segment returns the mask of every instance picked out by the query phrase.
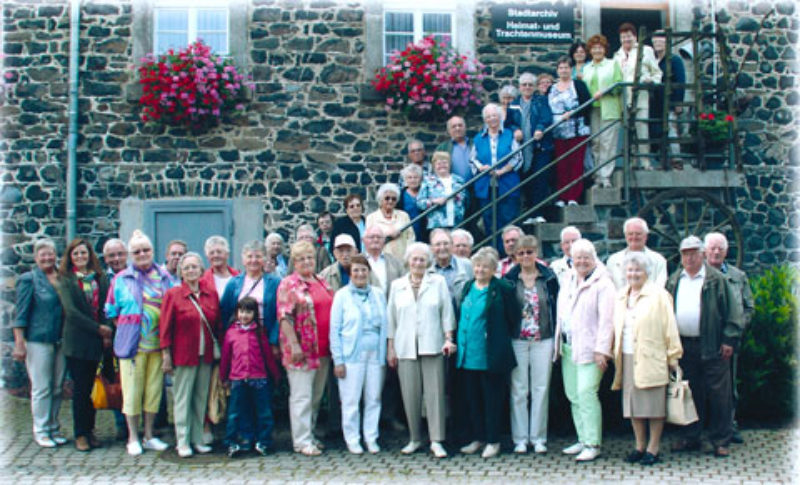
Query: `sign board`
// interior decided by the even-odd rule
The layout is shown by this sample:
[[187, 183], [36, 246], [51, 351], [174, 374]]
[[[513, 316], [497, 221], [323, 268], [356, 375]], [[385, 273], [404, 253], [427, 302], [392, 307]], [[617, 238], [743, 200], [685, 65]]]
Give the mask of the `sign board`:
[[491, 34], [495, 41], [501, 43], [572, 43], [574, 39], [575, 20], [574, 15], [574, 2], [539, 2], [524, 4], [499, 4], [491, 6], [491, 19], [492, 27]]

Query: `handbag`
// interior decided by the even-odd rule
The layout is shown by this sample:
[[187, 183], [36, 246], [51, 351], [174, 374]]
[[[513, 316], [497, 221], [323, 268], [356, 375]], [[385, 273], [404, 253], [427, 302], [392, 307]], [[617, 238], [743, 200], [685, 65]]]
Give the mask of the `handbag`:
[[223, 385], [220, 377], [219, 364], [215, 364], [212, 368], [208, 398], [207, 414], [209, 421], [213, 424], [218, 424], [226, 418], [229, 391]]
[[100, 367], [97, 372], [92, 390], [90, 396], [93, 406], [96, 410], [107, 409], [115, 409], [120, 410], [122, 407], [122, 394], [121, 385], [118, 372], [116, 382], [111, 382], [102, 375], [102, 367]]
[[201, 318], [210, 334], [213, 342], [213, 358], [216, 362], [221, 359], [221, 348], [202, 309], [196, 300], [194, 295], [190, 295], [190, 300], [193, 304], [199, 313]]
[[687, 380], [683, 380], [682, 370], [678, 367], [674, 373], [670, 373], [670, 380], [667, 387], [666, 421], [671, 424], [683, 426], [693, 423], [699, 420], [695, 405], [692, 397], [692, 393]]

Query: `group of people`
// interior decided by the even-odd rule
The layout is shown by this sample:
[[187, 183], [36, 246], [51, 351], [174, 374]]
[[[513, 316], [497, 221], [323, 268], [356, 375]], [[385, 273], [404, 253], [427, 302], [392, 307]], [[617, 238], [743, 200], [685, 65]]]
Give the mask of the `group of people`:
[[446, 443], [459, 445], [461, 453], [492, 457], [499, 454], [507, 400], [514, 453], [547, 453], [548, 398], [553, 362], [559, 359], [578, 440], [562, 451], [589, 462], [601, 454], [603, 414], [597, 392], [603, 375], [613, 361], [613, 388], [622, 390], [623, 413], [633, 424], [636, 445], [625, 460], [648, 465], [659, 461], [669, 373], [680, 366], [692, 389], [700, 421], [683, 429], [674, 451], [700, 449], [704, 423], [716, 456], [728, 456], [733, 434], [732, 358], [753, 305], [745, 274], [725, 262], [728, 242], [721, 233], [687, 237], [680, 244], [682, 268], [668, 278], [665, 258], [646, 247], [647, 222], [635, 217], [624, 224], [627, 247], [601, 264], [592, 243], [571, 226], [562, 231], [563, 256], [549, 264], [539, 258], [538, 240], [512, 225], [501, 231], [505, 257], [489, 246], [473, 252], [470, 232], [432, 228], [427, 245], [395, 231], [393, 205], [401, 198], [395, 187], [382, 186], [381, 211], [359, 221], [361, 198], [350, 194], [344, 204], [347, 215], [335, 220], [327, 213], [320, 216], [317, 230], [309, 225], [298, 226], [288, 259], [274, 236], [242, 246], [241, 272], [228, 265], [230, 249], [227, 239], [213, 235], [204, 244], [204, 258], [181, 241], [169, 242], [164, 266], [157, 264], [151, 239], [137, 229], [128, 242], [110, 239], [103, 248], [105, 271], [91, 244], [81, 237], [69, 243], [58, 265], [54, 242], [43, 238], [34, 244], [35, 269], [18, 277], [14, 357], [25, 361], [31, 381], [34, 440], [43, 448], [67, 443], [57, 418], [66, 369], [75, 383], [72, 404], [75, 448], [84, 452], [101, 445], [95, 435], [95, 413], [90, 396], [98, 365], [107, 371], [109, 353], [117, 359], [129, 455], [169, 448], [152, 430], [162, 400], [164, 375], [172, 375], [176, 450], [181, 457], [210, 452], [214, 437], [207, 413], [212, 374], [230, 391], [224, 442], [230, 457], [251, 449], [263, 455], [272, 450], [272, 395], [279, 380], [286, 376], [293, 451], [314, 457], [324, 452], [316, 417], [327, 394], [329, 423], [335, 422], [351, 454], [380, 453], [379, 424], [403, 421], [410, 440], [399, 452], [413, 454], [427, 442], [422, 419], [426, 418], [428, 447], [434, 458], [448, 457]]
[[[519, 77], [518, 88], [510, 84], [502, 87], [498, 93], [499, 104], [489, 103], [482, 110], [484, 126], [472, 139], [468, 138], [465, 120], [457, 115], [449, 119], [446, 126], [450, 140], [439, 144], [428, 163], [423, 142], [416, 140], [409, 141], [407, 149], [409, 164], [401, 173], [404, 188], [397, 205], [413, 219], [423, 210], [437, 207], [427, 218], [427, 229], [453, 227], [482, 209], [483, 232], [489, 235], [519, 217], [521, 201], [528, 208], [538, 207], [525, 222], [542, 223], [553, 210], [543, 203], [553, 192], [558, 192], [553, 207], [579, 204], [584, 194], [584, 173], [595, 168], [594, 183], [600, 187], [610, 187], [616, 159], [621, 152], [619, 142], [623, 104], [622, 89], [614, 88], [615, 83], [635, 81], [637, 66], [637, 31], [631, 23], [624, 23], [619, 28], [621, 48], [610, 57], [608, 38], [599, 34], [571, 46], [568, 54], [558, 59], [555, 66], [556, 78], [547, 73], [536, 75], [527, 71]], [[677, 136], [677, 117], [683, 109], [685, 70], [680, 56], [667, 55], [665, 33], [657, 31], [652, 37], [653, 47], [644, 46], [638, 83], [659, 85], [670, 61], [671, 82], [677, 83], [666, 103], [663, 87], [637, 90], [634, 100], [632, 89], [627, 87], [627, 103], [635, 108], [638, 168], [652, 170], [649, 136], [659, 137], [665, 130], [661, 121], [647, 122], [651, 118], [660, 120], [664, 111], [668, 111], [668, 130], [671, 137]], [[462, 192], [457, 192], [461, 186], [480, 173], [489, 173], [496, 181], [496, 193], [493, 197], [490, 177], [484, 176]], [[421, 221], [413, 227], [418, 241], [426, 228]], [[498, 198], [496, 214], [487, 207], [494, 197]], [[677, 154], [681, 149], [673, 142], [669, 147], [669, 154]], [[522, 145], [526, 146], [515, 156], [504, 159]], [[475, 219], [468, 224], [474, 234], [477, 223]]]

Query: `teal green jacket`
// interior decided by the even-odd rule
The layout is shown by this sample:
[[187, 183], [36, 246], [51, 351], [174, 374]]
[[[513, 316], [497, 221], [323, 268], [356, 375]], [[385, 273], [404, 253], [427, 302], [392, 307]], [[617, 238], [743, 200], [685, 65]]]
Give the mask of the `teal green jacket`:
[[[599, 91], [603, 91], [615, 83], [624, 81], [620, 66], [612, 59], [606, 59], [597, 65], [592, 61], [584, 65], [583, 72], [583, 81], [589, 89], [591, 95], [593, 96]], [[603, 96], [600, 100], [593, 103], [593, 109], [600, 109], [601, 117], [604, 120], [618, 120], [621, 116], [622, 105], [621, 98], [621, 90], [617, 89], [612, 93]]]

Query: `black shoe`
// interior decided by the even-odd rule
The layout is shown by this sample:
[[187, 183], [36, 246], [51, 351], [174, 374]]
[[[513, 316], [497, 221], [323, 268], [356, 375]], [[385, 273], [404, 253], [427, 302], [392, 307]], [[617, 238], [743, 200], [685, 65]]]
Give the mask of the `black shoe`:
[[650, 466], [660, 462], [660, 455], [654, 455], [649, 452], [645, 452], [639, 463], [644, 466]]
[[735, 444], [743, 444], [744, 442], [743, 438], [738, 430], [735, 430], [732, 435], [731, 442]]
[[627, 455], [625, 459], [626, 463], [635, 463], [640, 461], [645, 456], [645, 452], [634, 449], [634, 450]]
[[241, 447], [237, 444], [233, 444], [228, 447], [227, 456], [230, 458], [234, 458], [242, 453], [242, 451]]
[[261, 443], [256, 443], [255, 448], [255, 450], [259, 455], [263, 456], [267, 456], [269, 453], [269, 448]]

